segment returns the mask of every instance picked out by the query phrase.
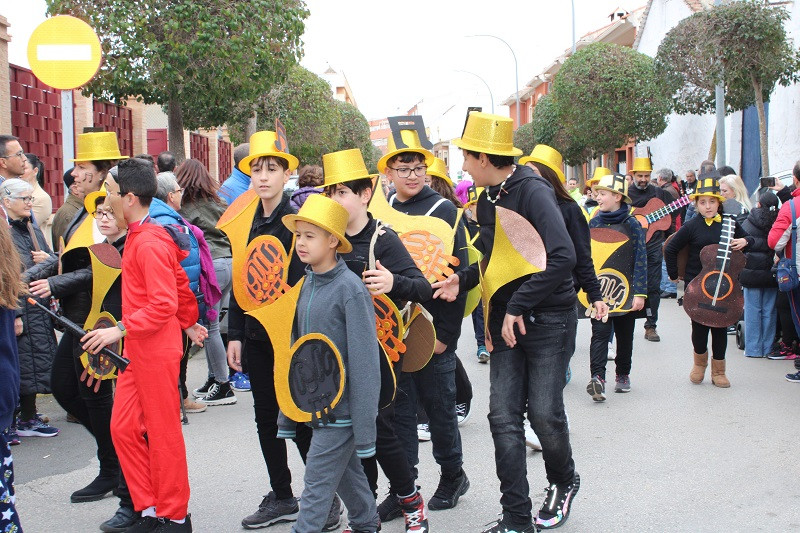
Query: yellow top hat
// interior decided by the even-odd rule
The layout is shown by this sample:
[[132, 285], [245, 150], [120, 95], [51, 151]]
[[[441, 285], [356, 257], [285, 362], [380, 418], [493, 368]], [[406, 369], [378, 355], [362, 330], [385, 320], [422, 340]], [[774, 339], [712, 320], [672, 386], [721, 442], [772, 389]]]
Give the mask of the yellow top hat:
[[511, 118], [476, 111], [472, 111], [469, 115], [462, 137], [451, 141], [454, 145], [464, 149], [476, 152], [505, 156], [517, 156], [522, 154], [521, 150], [513, 146], [513, 122]]
[[324, 171], [324, 185], [325, 187], [359, 179], [370, 178], [374, 178], [378, 174], [369, 174], [364, 162], [362, 154], [359, 149], [355, 148], [322, 155], [322, 159]]
[[435, 176], [445, 180], [452, 188], [453, 184], [451, 178], [447, 175], [447, 171], [445, 163], [442, 159], [435, 157], [432, 165], [430, 165], [427, 171], [428, 175]]
[[690, 200], [695, 200], [699, 197], [705, 196], [717, 198], [721, 203], [727, 200], [721, 194], [719, 180], [720, 174], [716, 171], [701, 174], [697, 179], [697, 187], [695, 193], [689, 196]]
[[652, 163], [649, 157], [635, 157], [634, 162], [631, 172], [652, 172]]
[[597, 184], [593, 185], [592, 190], [607, 190], [612, 192], [621, 194], [623, 197], [623, 201], [630, 204], [631, 200], [627, 194], [628, 190], [628, 185], [624, 176], [617, 174], [609, 174], [600, 178]]
[[290, 171], [294, 171], [298, 167], [299, 163], [298, 159], [294, 156], [287, 152], [279, 150], [277, 145], [278, 137], [275, 131], [260, 131], [255, 133], [250, 137], [249, 144], [249, 155], [241, 160], [238, 166], [241, 171], [248, 175], [251, 174], [250, 166], [252, 161], [261, 157], [275, 157], [285, 159], [288, 163]]
[[127, 159], [127, 156], [122, 156], [120, 152], [116, 134], [115, 132], [91, 132], [77, 135], [77, 153], [72, 162], [108, 160], [116, 160]]
[[612, 174], [611, 170], [605, 167], [596, 167], [594, 171], [593, 175], [586, 183], [586, 185], [591, 187], [599, 182], [602, 177]]
[[413, 152], [420, 153], [425, 158], [425, 164], [429, 167], [433, 165], [434, 156], [431, 152], [422, 146], [419, 137], [418, 132], [414, 130], [404, 129], [400, 131], [401, 138], [406, 147], [398, 149], [395, 143], [394, 136], [390, 134], [387, 140], [387, 145], [388, 151], [378, 162], [377, 166], [379, 171], [385, 175], [386, 171], [388, 160], [397, 155], [403, 153]]
[[347, 253], [352, 251], [352, 244], [345, 238], [345, 233], [349, 219], [349, 215], [346, 209], [333, 200], [320, 194], [315, 194], [308, 197], [297, 214], [285, 215], [282, 219], [283, 223], [290, 231], [295, 232], [295, 221], [304, 221], [328, 231], [339, 239], [339, 245], [336, 250], [341, 253]]
[[566, 180], [562, 170], [563, 162], [562, 156], [558, 151], [551, 147], [543, 144], [537, 144], [534, 148], [530, 156], [520, 158], [519, 164], [524, 165], [529, 162], [545, 165], [556, 173], [563, 184]]
[[84, 206], [86, 210], [90, 215], [94, 214], [97, 208], [98, 203], [98, 199], [105, 199], [107, 193], [103, 190], [91, 192], [85, 196], [84, 201]]

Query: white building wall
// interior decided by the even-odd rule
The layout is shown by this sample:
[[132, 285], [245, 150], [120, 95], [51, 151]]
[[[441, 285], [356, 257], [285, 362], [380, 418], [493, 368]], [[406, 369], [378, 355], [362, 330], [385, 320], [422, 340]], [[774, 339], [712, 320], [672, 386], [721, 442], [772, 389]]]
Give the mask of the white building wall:
[[[768, 142], [771, 173], [791, 169], [800, 157], [800, 86], [796, 84], [788, 87], [778, 86], [771, 95], [769, 107]], [[794, 42], [796, 48], [800, 42], [800, 2], [794, 2], [786, 8], [790, 11], [791, 17], [786, 26], [787, 32]]]

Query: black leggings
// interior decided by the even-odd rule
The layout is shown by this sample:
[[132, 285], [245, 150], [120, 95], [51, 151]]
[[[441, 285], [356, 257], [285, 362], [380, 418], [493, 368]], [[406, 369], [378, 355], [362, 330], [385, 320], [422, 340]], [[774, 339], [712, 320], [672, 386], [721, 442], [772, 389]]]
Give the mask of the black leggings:
[[715, 328], [706, 326], [692, 320], [692, 342], [695, 353], [702, 354], [708, 352], [708, 337], [710, 332], [711, 336], [712, 346], [713, 358], [717, 360], [724, 360], [727, 346], [727, 328]]

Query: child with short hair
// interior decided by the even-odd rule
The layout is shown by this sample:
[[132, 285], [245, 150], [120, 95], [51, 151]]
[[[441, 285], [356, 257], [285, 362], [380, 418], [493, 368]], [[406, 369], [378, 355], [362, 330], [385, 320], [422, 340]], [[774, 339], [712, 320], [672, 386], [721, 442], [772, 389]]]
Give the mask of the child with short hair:
[[[375, 317], [371, 295], [360, 278], [351, 271], [337, 252], [346, 253], [353, 249], [345, 235], [349, 217], [347, 209], [321, 194], [309, 197], [296, 215], [285, 215], [282, 222], [295, 234], [295, 248], [300, 260], [306, 264], [306, 276], [299, 294], [292, 341], [311, 333], [321, 334], [330, 339], [340, 353], [346, 380], [340, 401], [332, 409], [329, 423], [314, 428], [306, 461], [305, 486], [301, 499], [302, 503], [293, 531], [297, 533], [318, 533], [325, 526], [336, 492], [347, 506], [351, 532], [376, 532], [380, 526], [376, 503], [361, 464], [361, 459], [372, 457], [376, 450], [376, 419], [378, 412], [380, 374], [377, 337], [374, 333]], [[278, 438], [294, 438], [296, 424], [280, 413]]]

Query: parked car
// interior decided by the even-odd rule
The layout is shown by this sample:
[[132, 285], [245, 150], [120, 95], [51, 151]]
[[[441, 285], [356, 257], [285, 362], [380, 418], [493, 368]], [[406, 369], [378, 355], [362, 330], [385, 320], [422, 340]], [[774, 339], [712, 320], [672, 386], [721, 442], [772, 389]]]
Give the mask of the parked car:
[[295, 191], [298, 187], [298, 176], [295, 174], [290, 177], [288, 181], [284, 186], [284, 190], [290, 194]]

